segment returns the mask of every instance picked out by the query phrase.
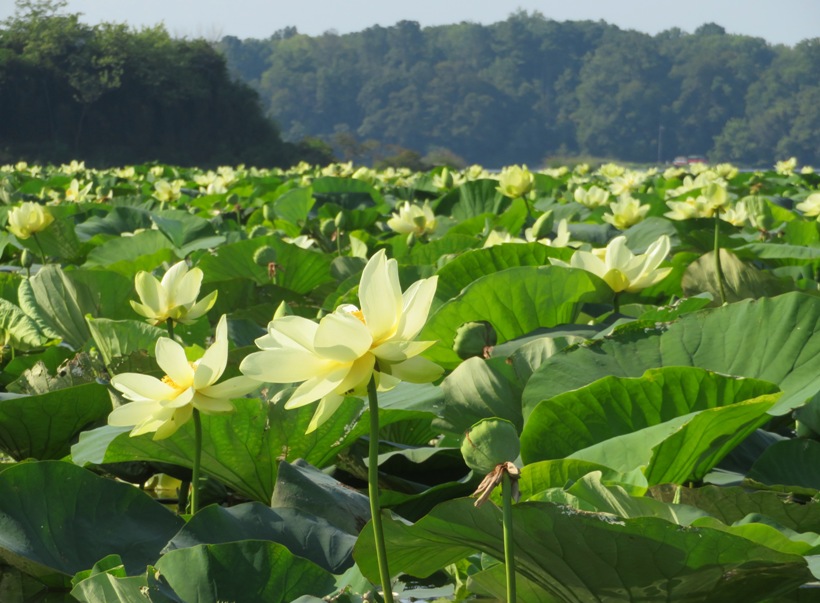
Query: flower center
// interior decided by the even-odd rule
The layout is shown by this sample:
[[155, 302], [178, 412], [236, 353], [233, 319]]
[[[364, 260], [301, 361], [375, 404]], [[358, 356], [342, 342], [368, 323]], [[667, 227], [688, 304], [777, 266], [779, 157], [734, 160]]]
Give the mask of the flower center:
[[358, 319], [364, 324], [366, 324], [366, 323], [362, 310], [357, 309], [349, 312], [350, 314]]
[[162, 377], [161, 381], [176, 390], [182, 389], [170, 376], [166, 375]]

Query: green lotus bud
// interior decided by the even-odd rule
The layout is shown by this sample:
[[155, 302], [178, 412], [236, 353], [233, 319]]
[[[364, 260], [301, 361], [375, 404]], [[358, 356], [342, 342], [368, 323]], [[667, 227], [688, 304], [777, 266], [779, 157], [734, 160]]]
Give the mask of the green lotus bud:
[[461, 445], [461, 452], [466, 464], [473, 470], [481, 474], [487, 474], [493, 471], [500, 463], [514, 462], [520, 454], [520, 443], [518, 434], [514, 425], [507, 420], [494, 417], [481, 420], [475, 424], [467, 431]]
[[346, 215], [344, 211], [340, 211], [336, 216], [334, 220], [334, 223], [338, 231], [339, 230], [345, 230], [348, 221]]
[[532, 227], [532, 239], [537, 240], [548, 237], [552, 234], [554, 225], [554, 219], [553, 210], [548, 211], [543, 213], [535, 222]]
[[273, 222], [276, 218], [274, 209], [273, 204], [269, 203], [263, 206], [263, 216], [265, 221]]
[[24, 249], [21, 254], [20, 258], [21, 266], [25, 268], [29, 268], [33, 265], [34, 258], [33, 254], [28, 249]]
[[277, 256], [276, 250], [269, 246], [262, 246], [254, 252], [253, 259], [256, 264], [260, 266], [266, 267], [270, 264], [276, 262]]
[[330, 219], [326, 219], [321, 222], [320, 229], [323, 236], [327, 238], [331, 238], [337, 229], [335, 221]]
[[497, 338], [496, 331], [490, 323], [485, 321], [471, 322], [465, 323], [458, 328], [454, 339], [453, 348], [460, 358], [465, 359], [472, 357], [479, 357], [488, 358], [492, 347], [497, 343]]

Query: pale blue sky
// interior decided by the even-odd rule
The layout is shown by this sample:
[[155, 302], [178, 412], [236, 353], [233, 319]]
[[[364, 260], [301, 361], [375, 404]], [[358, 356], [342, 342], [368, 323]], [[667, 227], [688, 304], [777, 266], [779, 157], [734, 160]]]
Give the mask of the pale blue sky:
[[[412, 0], [400, 2], [380, 0], [68, 0], [68, 11], [83, 13], [85, 23], [104, 21], [125, 22], [139, 27], [163, 22], [170, 33], [178, 36], [218, 38], [224, 35], [264, 38], [287, 26], [296, 26], [300, 32], [315, 35], [331, 29], [341, 33], [356, 31], [375, 25], [390, 26], [401, 20], [418, 21], [422, 26], [447, 24], [468, 21], [486, 24], [503, 20], [516, 9], [535, 10], [554, 20], [603, 20], [625, 29], [633, 29], [653, 34], [676, 26], [690, 33], [706, 22], [719, 23], [730, 33], [761, 37], [772, 43], [794, 44], [806, 38], [820, 37], [820, 0], [565, 0], [558, 2], [511, 0]], [[14, 13], [14, 0], [0, 0], [0, 20]]]

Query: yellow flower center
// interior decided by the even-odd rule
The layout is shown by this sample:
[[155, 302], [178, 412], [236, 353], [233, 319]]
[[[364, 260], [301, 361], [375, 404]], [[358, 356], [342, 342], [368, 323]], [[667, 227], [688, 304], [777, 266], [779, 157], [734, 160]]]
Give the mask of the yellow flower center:
[[162, 377], [161, 381], [176, 390], [182, 389], [170, 376], [166, 375]]
[[356, 310], [350, 311], [350, 314], [358, 319], [364, 324], [366, 324], [366, 323], [362, 310]]

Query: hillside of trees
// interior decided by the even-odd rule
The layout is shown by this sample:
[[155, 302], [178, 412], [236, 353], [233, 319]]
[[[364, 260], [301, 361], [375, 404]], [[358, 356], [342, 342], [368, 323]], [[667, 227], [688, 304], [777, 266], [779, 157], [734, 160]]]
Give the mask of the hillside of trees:
[[727, 34], [719, 24], [705, 24], [690, 34], [674, 28], [653, 36], [598, 22], [560, 22], [519, 11], [502, 22], [487, 26], [471, 23], [421, 28], [417, 22], [404, 21], [390, 27], [372, 27], [358, 33], [340, 35], [330, 32], [314, 38], [287, 27], [264, 40], [224, 37], [217, 45], [232, 73], [258, 91], [267, 114], [278, 123], [287, 141], [315, 135], [331, 144], [340, 158], [371, 161], [397, 149], [495, 167], [512, 163], [541, 164], [546, 157], [591, 156], [646, 163], [671, 160], [676, 155], [706, 155], [714, 161], [729, 161], [748, 166], [771, 166], [774, 160], [796, 155], [801, 164], [820, 164], [820, 37], [793, 46], [772, 45], [760, 38]]
[[46, 0], [19, 0], [17, 14], [0, 25], [0, 164], [22, 160], [58, 163], [78, 158], [98, 167], [155, 161], [177, 164], [208, 166], [230, 164], [290, 165], [302, 157], [299, 147], [283, 142], [274, 123], [264, 115], [256, 91], [230, 76], [224, 58], [205, 40], [173, 39], [162, 26], [136, 31], [123, 24], [84, 25], [79, 15], [61, 13], [65, 3]]

